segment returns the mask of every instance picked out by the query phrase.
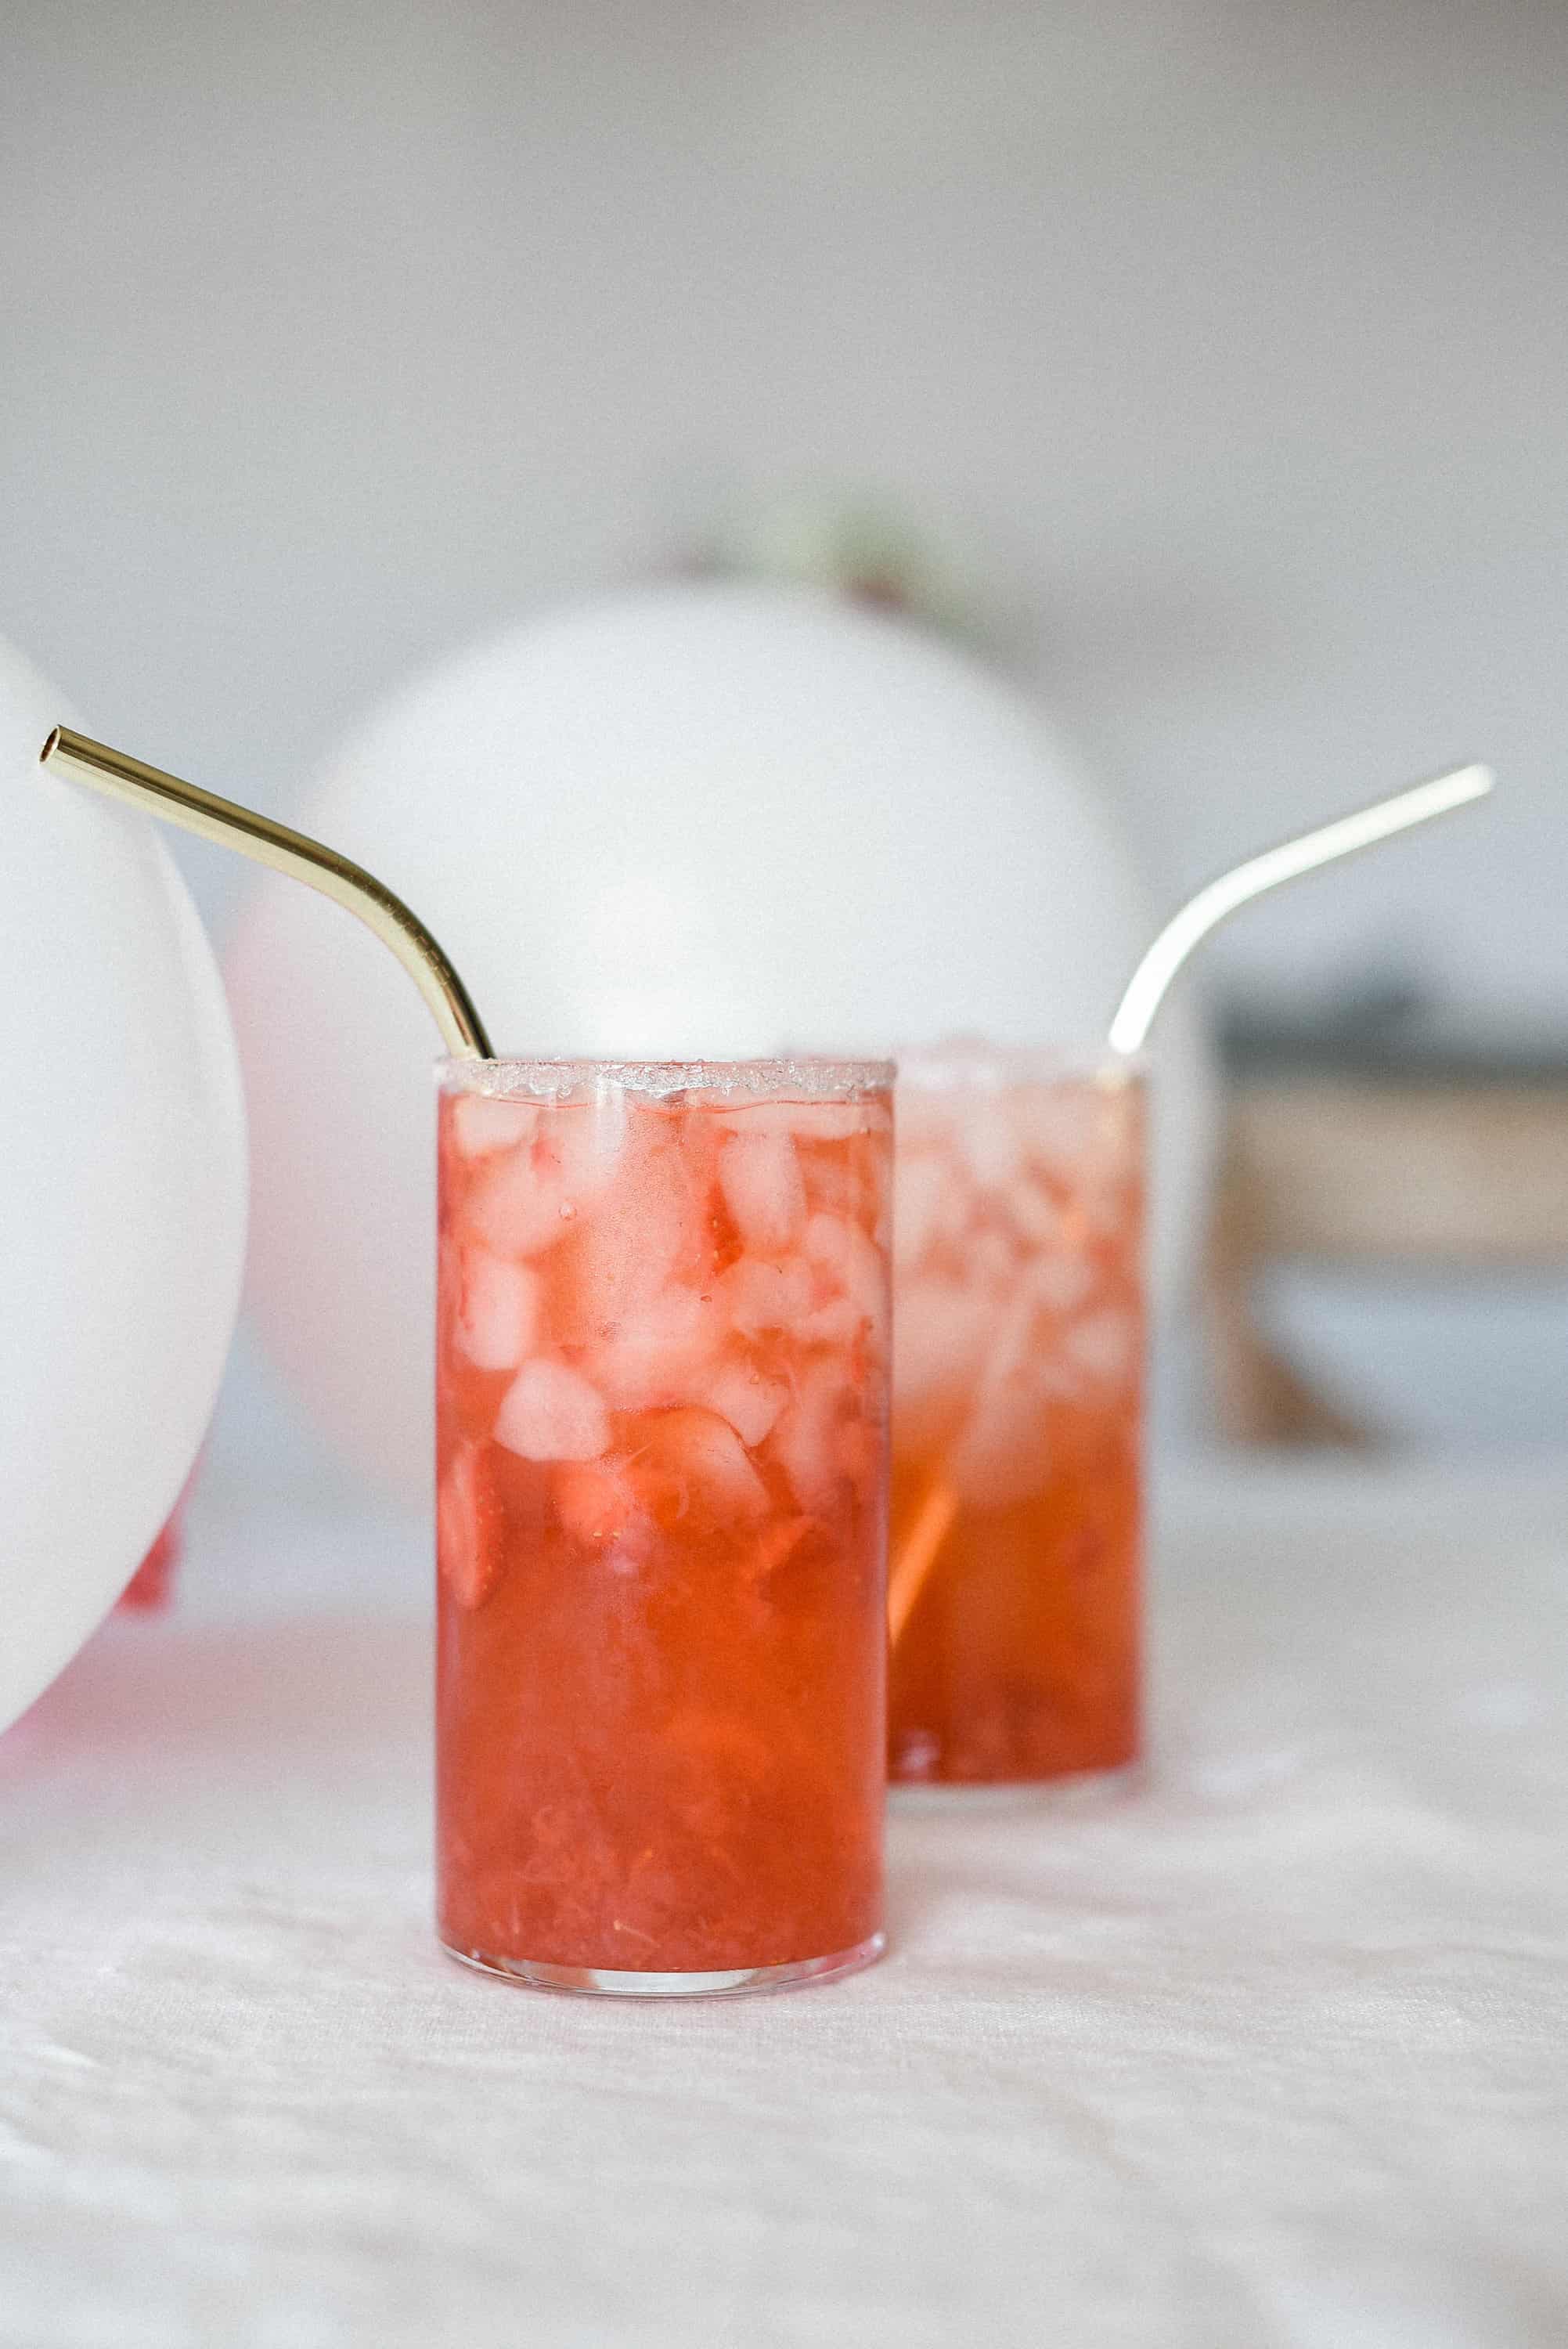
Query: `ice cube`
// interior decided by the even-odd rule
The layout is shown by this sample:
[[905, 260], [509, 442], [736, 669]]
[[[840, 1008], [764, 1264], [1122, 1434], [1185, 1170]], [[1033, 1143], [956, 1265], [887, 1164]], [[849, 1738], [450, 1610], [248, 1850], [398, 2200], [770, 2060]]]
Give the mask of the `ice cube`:
[[634, 1530], [641, 1516], [636, 1492], [625, 1470], [611, 1462], [565, 1462], [553, 1472], [552, 1489], [557, 1517], [569, 1533], [583, 1542], [600, 1546], [624, 1541]]
[[477, 1159], [496, 1151], [519, 1147], [532, 1137], [539, 1115], [537, 1104], [465, 1093], [451, 1098], [450, 1130], [458, 1150], [465, 1158]]
[[852, 1214], [866, 1195], [864, 1171], [842, 1154], [808, 1154], [802, 1164], [808, 1207], [840, 1214]]
[[617, 1100], [603, 1108], [575, 1105], [552, 1109], [541, 1117], [532, 1137], [482, 1166], [467, 1198], [466, 1218], [469, 1227], [496, 1255], [530, 1257], [559, 1243], [576, 1229], [583, 1216], [600, 1198], [614, 1175], [623, 1140], [624, 1104]]
[[499, 1504], [490, 1489], [487, 1465], [480, 1447], [468, 1444], [459, 1449], [441, 1481], [437, 1503], [437, 1544], [439, 1572], [457, 1603], [467, 1610], [479, 1607], [499, 1577], [503, 1557], [504, 1526]]
[[1087, 1081], [1043, 1090], [1028, 1096], [1023, 1112], [1031, 1156], [1047, 1178], [1067, 1191], [1091, 1220], [1109, 1228], [1120, 1216], [1122, 1187], [1136, 1174], [1140, 1162], [1141, 1098], [1136, 1088], [1109, 1088]]
[[593, 1380], [614, 1409], [639, 1410], [698, 1399], [697, 1389], [728, 1332], [727, 1318], [717, 1296], [674, 1286], [616, 1323], [593, 1349], [586, 1366]]
[[841, 1435], [848, 1421], [862, 1416], [862, 1407], [841, 1361], [830, 1357], [813, 1361], [800, 1378], [794, 1397], [770, 1436], [770, 1450], [786, 1471], [798, 1499], [806, 1510], [826, 1514], [834, 1506], [847, 1470]]
[[769, 1505], [767, 1491], [735, 1428], [718, 1413], [697, 1406], [649, 1413], [638, 1426], [628, 1464], [629, 1474], [659, 1522], [667, 1528], [685, 1523], [694, 1513], [712, 1522], [750, 1521], [767, 1513]]
[[799, 1326], [814, 1306], [815, 1284], [811, 1268], [799, 1255], [779, 1261], [745, 1255], [727, 1269], [717, 1285], [724, 1307], [735, 1330], [746, 1338]]
[[892, 1116], [884, 1102], [793, 1102], [785, 1100], [732, 1103], [719, 1111], [722, 1123], [747, 1133], [789, 1134], [807, 1143], [840, 1142], [860, 1133], [886, 1131]]
[[723, 1194], [746, 1247], [763, 1256], [781, 1254], [794, 1244], [806, 1216], [805, 1189], [795, 1145], [789, 1133], [739, 1131], [723, 1145], [718, 1160], [718, 1176]]
[[842, 1506], [846, 1485], [882, 1464], [881, 1400], [845, 1374], [845, 1365], [831, 1355], [820, 1355], [799, 1377], [792, 1399], [768, 1443], [805, 1509], [826, 1516]]
[[493, 1256], [486, 1250], [471, 1247], [463, 1251], [459, 1262], [459, 1300], [457, 1322], [457, 1341], [468, 1359], [479, 1368], [493, 1371], [513, 1368], [522, 1361], [532, 1343], [536, 1326], [539, 1286], [537, 1276], [525, 1266]]
[[552, 1159], [559, 1193], [558, 1213], [568, 1222], [603, 1198], [614, 1178], [627, 1147], [629, 1115], [625, 1096], [612, 1091], [592, 1103], [567, 1104], [546, 1112], [542, 1120], [536, 1157], [548, 1151]]
[[462, 1212], [466, 1226], [486, 1248], [502, 1257], [525, 1257], [540, 1253], [565, 1237], [571, 1222], [561, 1214], [562, 1193], [552, 1164], [535, 1167], [532, 1147], [527, 1144], [492, 1158], [468, 1192]]
[[[852, 1309], [854, 1319], [882, 1328], [887, 1312], [887, 1275], [882, 1257], [862, 1229], [851, 1220], [820, 1213], [809, 1219], [801, 1242], [802, 1253], [830, 1293], [841, 1296]], [[822, 1334], [808, 1324], [812, 1335]]]
[[801, 1325], [801, 1333], [810, 1343], [840, 1349], [849, 1348], [866, 1326], [866, 1319], [846, 1296], [835, 1295], [813, 1309]]
[[732, 1426], [748, 1449], [754, 1450], [765, 1441], [789, 1399], [789, 1390], [780, 1382], [766, 1378], [750, 1363], [732, 1359], [719, 1361], [691, 1381], [690, 1400], [716, 1412]]
[[975, 1181], [983, 1191], [992, 1195], [1006, 1191], [1023, 1166], [1026, 1139], [1010, 1097], [986, 1097], [967, 1105], [957, 1122], [957, 1135], [962, 1154]]
[[1060, 1182], [1071, 1186], [1088, 1164], [1100, 1155], [1103, 1123], [1103, 1097], [1088, 1082], [1071, 1081], [1022, 1088], [1017, 1097], [1017, 1118], [1027, 1154]]
[[610, 1430], [605, 1406], [597, 1390], [583, 1376], [566, 1365], [544, 1357], [525, 1363], [501, 1402], [494, 1430], [497, 1442], [522, 1458], [538, 1461], [585, 1461], [598, 1458], [609, 1446]]
[[612, 1186], [573, 1244], [572, 1255], [580, 1313], [585, 1329], [607, 1331], [634, 1319], [655, 1301], [678, 1270], [695, 1275], [702, 1267], [703, 1206], [694, 1181], [692, 1156], [676, 1139], [668, 1118], [644, 1112], [635, 1122]]

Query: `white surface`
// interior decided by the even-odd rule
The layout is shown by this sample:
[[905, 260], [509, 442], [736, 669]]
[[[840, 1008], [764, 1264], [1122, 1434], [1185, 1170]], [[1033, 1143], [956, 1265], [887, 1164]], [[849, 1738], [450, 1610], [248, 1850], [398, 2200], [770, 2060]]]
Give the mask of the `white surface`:
[[0, 639], [0, 1726], [13, 1719], [79, 1645], [129, 1578], [186, 1480], [212, 1407], [238, 1302], [245, 1216], [244, 1133], [238, 1072], [217, 968], [185, 888], [148, 822], [40, 769], [39, 753], [50, 726], [70, 715], [57, 695]]
[[[1568, 2327], [1568, 2002], [1561, 1955], [1568, 1912], [1568, 1481], [1425, 1483], [1248, 1471], [1171, 1494], [1159, 1577], [1156, 1759], [1146, 1791], [1067, 1806], [1035, 1797], [897, 1815], [892, 1836], [893, 1955], [838, 1989], [657, 2012], [551, 1998], [469, 1977], [429, 1940], [424, 1534], [406, 1525], [206, 1522], [183, 1622], [112, 1628], [0, 1749], [8, 1905], [0, 1949], [0, 2288], [6, 2349], [437, 2349], [462, 2340], [552, 2349], [944, 2349], [959, 2343], [1133, 2349], [1558, 2349]], [[242, 1565], [255, 1620], [223, 1619]], [[291, 1578], [304, 1559], [314, 1616]]]
[[[803, 592], [686, 583], [601, 599], [512, 631], [418, 679], [357, 730], [325, 775], [304, 827], [371, 866], [420, 912], [462, 972], [499, 1050], [676, 1057], [769, 1054], [789, 1047], [880, 1053], [957, 1034], [1098, 1050], [1124, 983], [1156, 926], [1112, 812], [1028, 696], [923, 631]], [[244, 915], [228, 970], [253, 1117], [253, 1299], [264, 1332], [325, 1430], [367, 1476], [412, 1498], [425, 1491], [433, 1448], [433, 1026], [416, 991], [382, 947], [319, 896], [265, 875]], [[1205, 1154], [1204, 1063], [1197, 1036], [1178, 1016], [1160, 1030], [1156, 1096], [1162, 1268], [1182, 1255]]]

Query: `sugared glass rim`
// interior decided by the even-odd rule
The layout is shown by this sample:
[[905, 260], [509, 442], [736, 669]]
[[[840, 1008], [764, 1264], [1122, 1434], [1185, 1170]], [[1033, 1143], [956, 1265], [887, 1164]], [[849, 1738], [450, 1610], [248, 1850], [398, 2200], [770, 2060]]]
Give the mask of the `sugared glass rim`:
[[437, 1061], [435, 1073], [439, 1090], [503, 1099], [561, 1102], [613, 1089], [660, 1099], [689, 1092], [723, 1099], [790, 1100], [807, 1103], [855, 1101], [889, 1091], [896, 1081], [893, 1061], [788, 1054], [769, 1058], [672, 1061], [504, 1055], [490, 1060], [454, 1055]]
[[1144, 1080], [1150, 1069], [1147, 1054], [1116, 1054], [1108, 1046], [1072, 1048], [1056, 1044], [995, 1045], [983, 1039], [959, 1035], [938, 1042], [899, 1048], [896, 1066], [898, 1086], [923, 1092], [1002, 1092], [1025, 1087], [1089, 1084], [1109, 1092]]

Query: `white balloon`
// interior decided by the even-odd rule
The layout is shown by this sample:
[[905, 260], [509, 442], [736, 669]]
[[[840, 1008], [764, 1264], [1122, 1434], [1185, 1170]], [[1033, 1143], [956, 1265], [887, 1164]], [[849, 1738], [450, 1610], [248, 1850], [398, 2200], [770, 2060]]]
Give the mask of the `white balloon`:
[[[1106, 807], [1026, 696], [928, 634], [806, 591], [689, 583], [636, 591], [528, 625], [446, 664], [402, 693], [350, 740], [302, 821], [405, 894], [456, 959], [500, 1050], [676, 1057], [767, 1052], [785, 1045], [868, 1050], [967, 1031], [1005, 1043], [1101, 1044], [1118, 993], [1154, 925]], [[407, 978], [360, 926], [295, 887], [263, 880], [242, 926], [229, 976], [253, 1123], [253, 1298], [270, 1342], [330, 1436], [373, 1480], [411, 1495], [428, 1489], [433, 1239], [429, 1022]], [[1202, 1143], [1201, 1053], [1190, 1030], [1163, 1058], [1174, 1126], [1175, 1225], [1184, 1223]]]
[[0, 784], [5, 795], [0, 888], [0, 1727], [13, 1719], [64, 1665], [116, 1599], [166, 1517], [192, 1464], [211, 1412], [235, 1314], [242, 1269], [245, 1200], [244, 1128], [237, 1064], [216, 965], [191, 899], [150, 823], [40, 770], [39, 749], [63, 706], [15, 652], [0, 643]]

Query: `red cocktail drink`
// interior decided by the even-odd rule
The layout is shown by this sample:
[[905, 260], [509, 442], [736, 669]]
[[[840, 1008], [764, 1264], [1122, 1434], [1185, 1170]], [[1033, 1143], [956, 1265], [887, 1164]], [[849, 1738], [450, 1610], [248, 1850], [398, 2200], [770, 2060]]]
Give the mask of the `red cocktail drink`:
[[845, 1971], [882, 1948], [890, 1071], [885, 1065], [810, 1062], [661, 1066], [451, 1061], [441, 1092], [438, 1382], [438, 1859], [441, 1937], [454, 1955], [552, 1986], [665, 1993], [757, 1987]]
[[1019, 1059], [957, 1051], [905, 1063], [900, 1071], [891, 1615], [890, 1769], [896, 1779], [919, 1782], [1010, 1782], [1111, 1769], [1133, 1759], [1139, 1744], [1142, 1383], [1143, 1084], [1123, 1065], [1054, 1075]]

